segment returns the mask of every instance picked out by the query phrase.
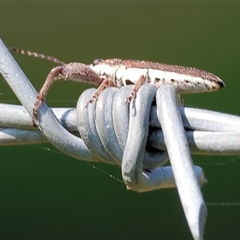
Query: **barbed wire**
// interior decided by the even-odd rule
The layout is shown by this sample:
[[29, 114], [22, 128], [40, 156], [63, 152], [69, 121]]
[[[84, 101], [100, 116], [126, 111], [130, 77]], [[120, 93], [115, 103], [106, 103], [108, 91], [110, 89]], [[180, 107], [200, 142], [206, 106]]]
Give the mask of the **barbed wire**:
[[[187, 221], [194, 239], [202, 239], [203, 235], [207, 212], [200, 188], [206, 181], [201, 167], [193, 165], [190, 152], [201, 154], [240, 154], [240, 141], [240, 117], [222, 113], [200, 109], [179, 107], [176, 90], [170, 86], [164, 86], [158, 89], [154, 85], [146, 84], [140, 88], [135, 99], [130, 104], [126, 104], [126, 99], [132, 91], [132, 86], [120, 88], [108, 88], [101, 93], [97, 101], [84, 107], [96, 89], [89, 89], [82, 93], [75, 108], [66, 109], [62, 108], [51, 109], [43, 102], [38, 110], [37, 128], [32, 126], [32, 111], [37, 95], [36, 91], [15, 61], [1, 40], [0, 43], [0, 71], [23, 106], [7, 104], [0, 104], [0, 145], [38, 144], [44, 142], [50, 142], [61, 151], [66, 154], [78, 159], [91, 162], [99, 161], [120, 166], [123, 179], [128, 189], [140, 192], [155, 190], [162, 188], [177, 187]], [[162, 166], [170, 159], [171, 166]]]

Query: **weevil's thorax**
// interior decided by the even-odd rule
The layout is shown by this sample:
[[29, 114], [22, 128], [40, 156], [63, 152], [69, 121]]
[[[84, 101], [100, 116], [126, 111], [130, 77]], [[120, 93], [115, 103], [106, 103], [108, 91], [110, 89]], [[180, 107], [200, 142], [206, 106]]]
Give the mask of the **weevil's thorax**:
[[[124, 65], [126, 60], [116, 59], [108, 59], [104, 60], [100, 59], [96, 59], [90, 67], [101, 77], [106, 78], [110, 78], [116, 85], [118, 87], [129, 85], [132, 85], [136, 83], [142, 75], [146, 76], [148, 72], [148, 69], [144, 68], [140, 68], [135, 66], [131, 67], [131, 64]], [[128, 60], [127, 59], [128, 63], [133, 62], [135, 62], [135, 60]], [[147, 79], [146, 77], [146, 82], [150, 82]]]
[[94, 60], [93, 64], [89, 65], [91, 69], [95, 71], [98, 76], [103, 79], [111, 79], [116, 85], [116, 80], [115, 76], [116, 70], [120, 67], [116, 64], [117, 65], [111, 65], [105, 62], [106, 61], [101, 59], [98, 59]]

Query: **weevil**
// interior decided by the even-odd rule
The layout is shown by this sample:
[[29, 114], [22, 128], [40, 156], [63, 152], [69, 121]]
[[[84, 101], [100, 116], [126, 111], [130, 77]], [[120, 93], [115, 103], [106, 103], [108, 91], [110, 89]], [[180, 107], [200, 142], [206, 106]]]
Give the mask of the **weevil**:
[[48, 74], [44, 84], [38, 94], [33, 110], [33, 120], [34, 126], [38, 113], [38, 109], [45, 98], [47, 92], [53, 82], [59, 79], [70, 80], [99, 85], [94, 95], [91, 97], [86, 106], [96, 100], [100, 93], [107, 87], [111, 86], [120, 88], [120, 87], [128, 85], [135, 85], [133, 90], [127, 99], [129, 103], [134, 97], [141, 86], [145, 83], [149, 83], [153, 84], [157, 87], [161, 87], [163, 85], [170, 85], [176, 88], [178, 93], [187, 93], [208, 92], [215, 91], [225, 86], [224, 82], [217, 76], [212, 73], [202, 70], [190, 67], [164, 64], [155, 62], [134, 60], [108, 59], [105, 60], [99, 59], [94, 60], [92, 64], [87, 65], [82, 63], [77, 62], [65, 63], [53, 57], [17, 48], [10, 48], [10, 50], [23, 54], [45, 59], [61, 65], [53, 68]]

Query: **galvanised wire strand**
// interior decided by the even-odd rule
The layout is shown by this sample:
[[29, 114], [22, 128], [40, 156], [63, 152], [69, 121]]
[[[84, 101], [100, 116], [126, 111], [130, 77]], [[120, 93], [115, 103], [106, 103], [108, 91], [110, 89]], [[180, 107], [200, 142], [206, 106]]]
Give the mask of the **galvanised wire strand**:
[[[240, 155], [240, 147], [238, 143], [240, 139], [240, 117], [232, 115], [208, 110], [184, 107], [179, 108], [181, 114], [191, 152], [196, 154], [223, 155]], [[31, 118], [23, 106], [8, 104], [0, 104], [0, 125], [2, 133], [11, 131], [11, 138], [8, 138], [7, 135], [1, 135], [0, 140], [0, 145], [29, 144], [33, 144], [33, 138], [28, 135], [32, 132], [38, 132], [32, 123], [32, 119]], [[122, 130], [122, 126], [128, 127], [128, 109], [125, 115], [124, 115], [126, 104], [119, 104], [120, 99], [124, 99], [125, 96], [128, 95], [127, 87], [119, 89], [113, 100], [116, 104], [115, 108], [119, 110], [113, 112], [116, 121], [113, 122], [115, 131], [118, 136], [118, 139], [121, 149], [124, 149], [127, 133], [128, 132]], [[156, 115], [156, 107], [155, 105], [151, 107], [149, 126], [151, 130], [149, 134], [148, 143], [153, 147], [160, 150], [166, 150], [166, 148], [163, 135], [159, 121]], [[76, 109], [74, 108], [54, 108], [53, 111], [58, 120], [64, 128], [71, 132], [77, 132]], [[38, 135], [34, 134], [40, 140], [34, 139], [35, 144], [47, 141], [40, 133]], [[88, 96], [90, 90], [87, 90], [86, 97]], [[30, 130], [28, 131], [20, 131], [22, 130]], [[119, 116], [118, 112], [122, 113]], [[109, 91], [107, 88], [105, 92]]]
[[[240, 128], [240, 117], [232, 115], [201, 109], [197, 109], [184, 107], [180, 107], [181, 117], [182, 117], [191, 153], [197, 154], [218, 155], [240, 155], [240, 135], [238, 132]], [[0, 146], [10, 145], [36, 144], [49, 141], [33, 126], [31, 118], [23, 106], [8, 104], [0, 104]], [[166, 149], [164, 138], [159, 121], [157, 120], [156, 111], [156, 106], [152, 106], [150, 114], [150, 131], [148, 141], [149, 145], [159, 150], [165, 151]], [[53, 111], [59, 122], [70, 132], [77, 134], [76, 108], [54, 108]], [[127, 117], [115, 118], [114, 125], [114, 129], [118, 137], [119, 144], [122, 150], [124, 148], [127, 135], [127, 131], [122, 131], [122, 126], [126, 126], [127, 129], [129, 119], [126, 113]], [[120, 88], [113, 101], [117, 103], [119, 98], [125, 97], [128, 93], [124, 88]], [[116, 106], [117, 111], [115, 111], [111, 114], [119, 116], [118, 112], [124, 113], [124, 109], [121, 109], [120, 106]], [[86, 95], [87, 97], [89, 93], [87, 89]], [[189, 124], [191, 123], [191, 131]], [[211, 121], [208, 120], [211, 116]], [[151, 154], [147, 152], [144, 154]]]
[[199, 182], [195, 174], [188, 143], [182, 121], [177, 102], [177, 94], [175, 89], [170, 86], [164, 86], [158, 89], [157, 95], [158, 117], [161, 123], [165, 141], [168, 153], [177, 187], [178, 192], [183, 208], [191, 232], [194, 239], [203, 239], [204, 228], [206, 222], [207, 210], [200, 188]]
[[[239, 116], [202, 109], [186, 107], [179, 107], [185, 130], [187, 131], [194, 130], [192, 131], [214, 132], [219, 133], [223, 132], [234, 133], [240, 133], [240, 118]], [[23, 106], [16, 105], [10, 104], [6, 104], [0, 103], [0, 126], [5, 127], [9, 127], [23, 129], [37, 129], [33, 126], [31, 117]], [[114, 122], [114, 128], [117, 129], [121, 129], [121, 125], [128, 126], [128, 117], [126, 113], [126, 116], [121, 114], [122, 117], [120, 119], [118, 112], [125, 112], [128, 107], [125, 103], [125, 98], [129, 93], [132, 87], [128, 86], [117, 90], [117, 92], [113, 100], [115, 102], [113, 107], [119, 110], [112, 112], [117, 115], [119, 120], [118, 122]], [[52, 110], [60, 123], [69, 131], [77, 131], [76, 112], [76, 108], [53, 108]], [[153, 128], [161, 129], [161, 125], [156, 115], [157, 111], [156, 105], [151, 106], [149, 126]], [[120, 144], [122, 149], [125, 144], [123, 140]], [[86, 94], [91, 94], [87, 91], [91, 91], [91, 93], [97, 89], [91, 90], [87, 90]], [[126, 139], [126, 136], [122, 136], [123, 139]], [[119, 134], [122, 135], [121, 131], [119, 130]], [[110, 91], [107, 88], [106, 91]]]

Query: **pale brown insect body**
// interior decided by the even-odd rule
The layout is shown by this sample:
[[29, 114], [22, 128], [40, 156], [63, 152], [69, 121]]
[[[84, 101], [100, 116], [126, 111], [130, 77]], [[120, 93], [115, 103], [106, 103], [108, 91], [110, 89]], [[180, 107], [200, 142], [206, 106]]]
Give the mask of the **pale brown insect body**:
[[59, 60], [53, 57], [44, 55], [15, 48], [11, 48], [11, 50], [24, 54], [46, 59], [62, 65], [52, 69], [48, 75], [43, 86], [39, 92], [33, 111], [33, 123], [37, 117], [37, 112], [40, 105], [44, 99], [48, 89], [55, 80], [62, 79], [95, 84], [99, 85], [99, 86], [95, 93], [86, 105], [93, 102], [104, 89], [109, 86], [119, 87], [129, 85], [131, 84], [135, 86], [131, 94], [126, 101], [130, 102], [141, 86], [145, 83], [151, 83], [158, 87], [165, 85], [169, 85], [174, 86], [179, 93], [189, 93], [213, 91], [217, 90], [225, 86], [224, 82], [220, 78], [213, 74], [205, 71], [193, 68], [181, 66], [164, 64], [154, 62], [134, 60], [108, 59], [107, 60], [97, 59], [91, 65], [86, 65], [82, 63], [74, 62], [66, 64]]
[[110, 59], [106, 60], [95, 60], [93, 64], [89, 65], [99, 76], [109, 78], [113, 81], [116, 86], [119, 87], [131, 84], [135, 84], [139, 80], [141, 76], [144, 76], [146, 82], [153, 84], [158, 87], [165, 85], [171, 85], [175, 87], [181, 93], [190, 93], [199, 92], [214, 91], [219, 89], [224, 86], [224, 82], [220, 78], [213, 74], [205, 71], [193, 68], [175, 65], [171, 65], [158, 63], [154, 62], [133, 60]]

